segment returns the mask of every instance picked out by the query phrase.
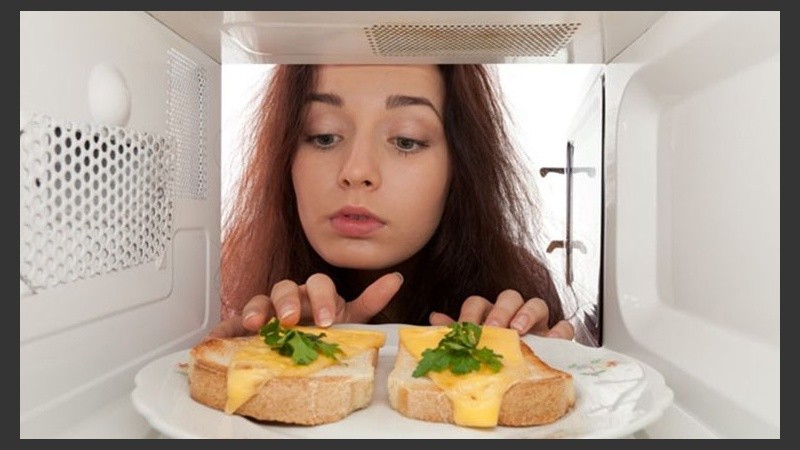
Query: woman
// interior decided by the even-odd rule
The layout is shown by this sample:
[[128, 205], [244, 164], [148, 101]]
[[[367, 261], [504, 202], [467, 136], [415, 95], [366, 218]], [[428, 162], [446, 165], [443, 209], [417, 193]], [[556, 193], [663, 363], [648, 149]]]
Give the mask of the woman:
[[528, 232], [532, 204], [526, 193], [504, 125], [502, 105], [491, 75], [481, 65], [403, 66], [363, 65], [277, 66], [256, 115], [250, 149], [234, 203], [224, 223], [225, 235], [222, 250], [222, 280], [223, 319], [211, 335], [226, 336], [253, 333], [274, 315], [285, 325], [310, 322], [323, 327], [339, 322], [399, 323], [445, 325], [457, 320], [514, 328], [521, 334], [528, 332], [571, 339], [574, 331], [564, 317], [557, 291], [545, 266], [535, 255]]

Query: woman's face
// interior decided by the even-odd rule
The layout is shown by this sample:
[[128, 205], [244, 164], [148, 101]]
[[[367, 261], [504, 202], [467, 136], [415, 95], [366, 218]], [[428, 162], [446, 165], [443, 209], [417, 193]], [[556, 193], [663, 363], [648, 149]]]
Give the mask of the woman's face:
[[381, 269], [403, 262], [421, 249], [435, 232], [442, 215], [449, 184], [449, 156], [442, 119], [444, 96], [443, 80], [436, 66], [333, 65], [319, 67], [317, 84], [307, 103], [308, 114], [292, 166], [292, 177], [301, 224], [310, 243], [320, 256], [334, 266], [359, 269]]

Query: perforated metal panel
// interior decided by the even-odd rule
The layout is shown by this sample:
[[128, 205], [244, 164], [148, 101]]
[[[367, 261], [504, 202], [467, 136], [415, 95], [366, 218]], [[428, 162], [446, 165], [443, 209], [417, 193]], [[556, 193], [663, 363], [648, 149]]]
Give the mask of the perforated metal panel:
[[172, 152], [167, 138], [124, 128], [61, 122], [46, 116], [35, 116], [20, 132], [20, 278], [32, 289], [45, 288], [118, 270], [161, 259], [171, 235], [173, 204], [169, 183]]
[[167, 133], [174, 143], [176, 156], [172, 189], [176, 196], [197, 199], [205, 199], [207, 194], [207, 168], [206, 103], [206, 90], [207, 76], [205, 68], [173, 48], [168, 51], [168, 78]]
[[441, 56], [464, 55], [502, 55], [512, 57], [553, 57], [567, 45], [581, 25], [580, 23], [548, 23], [544, 24], [493, 24], [483, 25], [477, 24], [449, 25], [391, 24], [382, 24], [364, 28], [370, 46], [374, 54], [380, 56]]

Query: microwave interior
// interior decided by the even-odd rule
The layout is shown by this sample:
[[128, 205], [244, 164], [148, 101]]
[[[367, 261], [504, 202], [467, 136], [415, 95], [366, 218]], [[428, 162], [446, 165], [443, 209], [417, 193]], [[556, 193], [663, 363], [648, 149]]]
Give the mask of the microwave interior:
[[[544, 241], [541, 247], [580, 345], [609, 348], [635, 356], [662, 372], [676, 398], [660, 419], [631, 437], [780, 438], [780, 12], [574, 11], [391, 11], [20, 11], [20, 438], [159, 437], [132, 407], [130, 397], [137, 371], [154, 359], [197, 343], [219, 320], [221, 219], [237, 170], [241, 113], [269, 69], [277, 64], [488, 64], [498, 75], [511, 107], [515, 138], [529, 162], [530, 185], [541, 199]], [[542, 125], [543, 118], [556, 118], [555, 125]]]

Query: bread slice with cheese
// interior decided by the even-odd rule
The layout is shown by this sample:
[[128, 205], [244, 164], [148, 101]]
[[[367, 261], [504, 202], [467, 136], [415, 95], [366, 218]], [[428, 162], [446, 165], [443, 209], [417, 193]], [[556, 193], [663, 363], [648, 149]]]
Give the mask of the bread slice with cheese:
[[324, 341], [338, 344], [343, 353], [335, 360], [320, 354], [311, 364], [299, 365], [289, 356], [284, 356], [267, 345], [262, 336], [208, 339], [191, 349], [188, 371], [190, 397], [200, 403], [228, 414], [235, 414], [263, 421], [302, 425], [318, 425], [337, 421], [370, 404], [373, 397], [374, 383], [379, 350], [385, 343], [385, 333], [370, 330], [322, 329], [307, 327], [296, 327], [296, 329], [315, 334], [325, 333]]
[[575, 405], [575, 394], [571, 374], [554, 368], [542, 361], [514, 330], [487, 326], [483, 326], [477, 347], [487, 347], [502, 356], [502, 367], [497, 373], [485, 366], [476, 371], [458, 375], [446, 369], [439, 372], [431, 371], [420, 377], [412, 376], [420, 361], [425, 350], [435, 348], [451, 328], [430, 326], [432, 327], [407, 327], [399, 329], [399, 347], [394, 366], [388, 378], [389, 399], [391, 407], [404, 416], [425, 421], [451, 423], [462, 426], [484, 428], [498, 426], [522, 427], [551, 423], [562, 417]]

